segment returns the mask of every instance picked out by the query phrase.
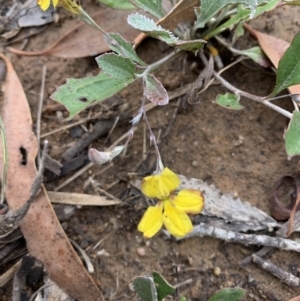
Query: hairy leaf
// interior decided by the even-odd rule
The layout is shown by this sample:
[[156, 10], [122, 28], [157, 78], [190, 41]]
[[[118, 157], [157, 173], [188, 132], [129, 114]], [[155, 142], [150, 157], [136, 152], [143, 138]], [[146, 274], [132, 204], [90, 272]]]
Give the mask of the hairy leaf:
[[141, 276], [134, 279], [133, 280], [133, 285], [134, 289], [140, 298], [144, 301], [158, 301], [157, 297], [157, 293], [154, 281], [152, 277], [146, 276]]
[[175, 292], [175, 288], [171, 285], [157, 272], [154, 272], [152, 273], [153, 277], [157, 292], [157, 297], [158, 301], [162, 301], [166, 296], [171, 294]]
[[103, 72], [112, 77], [116, 79], [118, 79], [126, 81], [132, 79], [134, 79], [134, 75], [136, 67], [134, 63], [128, 58], [123, 58], [125, 57], [112, 53], [108, 53], [110, 54], [104, 54], [96, 58], [98, 65], [102, 70]]
[[241, 299], [244, 295], [244, 290], [240, 288], [226, 288], [219, 291], [208, 300], [209, 301], [237, 301]]
[[294, 110], [292, 118], [290, 122], [287, 130], [285, 136], [285, 145], [286, 151], [289, 157], [292, 157], [300, 154], [300, 113]]
[[125, 10], [136, 9], [136, 7], [128, 0], [96, 0], [99, 2], [105, 4], [105, 5], [114, 9]]
[[200, 39], [198, 40], [184, 41], [180, 41], [176, 42], [174, 46], [182, 50], [190, 51], [195, 52], [193, 51], [197, 51], [201, 49], [205, 43], [208, 43], [204, 40], [200, 40]]
[[260, 65], [266, 68], [270, 67], [270, 62], [266, 56], [263, 52], [260, 47], [256, 46], [249, 49], [239, 51], [240, 54], [243, 55], [247, 56]]
[[[237, 9], [237, 13], [234, 15], [227, 21], [223, 23], [218, 27], [212, 31], [207, 34], [206, 38], [208, 39], [220, 33], [238, 23], [243, 20], [247, 20], [246, 21], [250, 19], [250, 11], [247, 9], [242, 6], [244, 5], [239, 5]], [[262, 14], [275, 8], [280, 1], [281, 0], [270, 0], [267, 4], [257, 7], [255, 12], [254, 17], [255, 18]]]
[[111, 49], [122, 56], [130, 58], [133, 61], [141, 65], [145, 66], [146, 64], [139, 58], [134, 49], [131, 43], [127, 42], [120, 34], [110, 33], [108, 33], [109, 38], [105, 38]]
[[79, 79], [67, 79], [67, 83], [59, 87], [51, 96], [51, 98], [61, 103], [66, 107], [70, 114], [69, 119], [73, 118], [77, 114], [88, 107], [96, 104], [101, 101], [105, 100], [106, 98], [110, 97], [116, 93], [121, 90], [129, 84], [135, 80], [131, 78], [125, 81], [123, 80], [113, 78], [103, 73], [101, 73], [94, 77], [90, 77]]
[[228, 93], [227, 93], [223, 95], [218, 95], [216, 99], [216, 103], [225, 108], [235, 110], [239, 110], [244, 108], [239, 102], [240, 98], [239, 96], [234, 94]]
[[178, 40], [178, 38], [173, 35], [169, 30], [164, 29], [159, 25], [156, 24], [153, 20], [146, 17], [140, 14], [137, 13], [129, 15], [127, 20], [128, 24], [135, 28], [148, 34], [148, 35], [161, 40], [167, 43], [167, 44], [171, 45], [175, 44]]
[[197, 19], [196, 26], [198, 28], [203, 28], [208, 21], [217, 14], [220, 10], [229, 5], [236, 4], [241, 4], [245, 5], [245, 7], [251, 10], [250, 17], [251, 19], [254, 15], [256, 10], [256, 7], [260, 4], [264, 2], [268, 2], [269, 1], [265, 1], [259, 0], [261, 1], [253, 0], [223, 0], [217, 1], [205, 0], [201, 0], [200, 13]]
[[276, 85], [271, 95], [272, 96], [277, 94], [286, 88], [300, 83], [300, 62], [299, 58], [300, 40], [300, 32], [298, 32], [291, 44], [289, 48], [288, 48], [279, 62], [277, 75], [276, 78]]
[[154, 16], [160, 19], [163, 17], [162, 2], [161, 0], [133, 0], [133, 3], [138, 7], [149, 13]]
[[158, 105], [164, 105], [168, 104], [169, 100], [168, 94], [167, 92], [161, 83], [161, 82], [156, 79], [153, 75], [149, 74], [148, 74], [143, 78], [144, 82], [144, 93], [145, 97], [149, 99], [152, 102]]

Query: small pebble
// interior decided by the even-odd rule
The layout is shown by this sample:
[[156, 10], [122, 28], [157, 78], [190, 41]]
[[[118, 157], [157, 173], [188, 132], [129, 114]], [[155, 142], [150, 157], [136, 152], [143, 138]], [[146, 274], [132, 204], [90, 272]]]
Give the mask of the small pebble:
[[234, 284], [233, 282], [229, 280], [228, 282], [227, 280], [227, 287], [231, 287], [235, 285]]
[[214, 267], [214, 273], [217, 277], [218, 276], [221, 274], [221, 268], [219, 267]]
[[195, 160], [193, 161], [192, 162], [192, 166], [194, 167], [198, 166], [198, 162]]
[[145, 248], [141, 247], [137, 248], [137, 254], [142, 257], [146, 255], [146, 251]]
[[193, 144], [196, 148], [198, 145], [198, 141], [194, 141]]
[[150, 240], [147, 240], [145, 244], [148, 248], [149, 247], [151, 243]]

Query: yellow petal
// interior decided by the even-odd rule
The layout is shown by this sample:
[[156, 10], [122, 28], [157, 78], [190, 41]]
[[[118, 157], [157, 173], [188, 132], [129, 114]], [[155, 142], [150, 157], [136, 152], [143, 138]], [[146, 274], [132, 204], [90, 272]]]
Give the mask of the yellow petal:
[[193, 229], [193, 226], [190, 219], [187, 214], [180, 210], [174, 207], [171, 203], [169, 199], [168, 199], [164, 201], [164, 206], [163, 221], [165, 226], [170, 233], [176, 237], [183, 237]]
[[148, 208], [144, 214], [138, 226], [138, 231], [143, 232], [144, 236], [148, 238], [153, 237], [161, 228], [163, 224], [163, 219], [162, 212], [163, 206], [160, 202], [156, 206], [152, 206], [148, 207]]
[[178, 176], [168, 168], [165, 168], [161, 174], [152, 176], [145, 177], [142, 182], [141, 188], [143, 193], [147, 196], [151, 198], [165, 199], [166, 198], [170, 195], [170, 192], [174, 191], [180, 184], [180, 180]]
[[52, 0], [38, 0], [37, 3], [43, 11], [45, 11], [49, 8], [51, 1]]
[[186, 213], [192, 214], [196, 214], [200, 213], [203, 209], [204, 205], [204, 197], [201, 191], [198, 190], [187, 189], [179, 191], [178, 195], [173, 198], [172, 200], [175, 207], [180, 210]]
[[53, 4], [54, 9], [58, 4], [59, 0], [52, 0]]

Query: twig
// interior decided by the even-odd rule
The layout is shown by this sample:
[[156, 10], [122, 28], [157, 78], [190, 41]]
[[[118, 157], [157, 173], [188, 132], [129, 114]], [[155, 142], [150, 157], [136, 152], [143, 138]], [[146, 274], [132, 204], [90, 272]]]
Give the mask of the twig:
[[[46, 65], [43, 65], [42, 73], [42, 77], [41, 84], [39, 100], [38, 104], [38, 108], [36, 126], [36, 134], [38, 145], [38, 152], [39, 154], [40, 146], [40, 131], [41, 119], [42, 111], [44, 96], [45, 83], [46, 73], [47, 70]], [[38, 155], [37, 163], [39, 167], [41, 163], [40, 161], [40, 157]]]
[[178, 100], [172, 116], [170, 121], [169, 122], [168, 126], [165, 132], [162, 137], [162, 139], [163, 139], [168, 136], [169, 133], [175, 121], [178, 111], [178, 109], [181, 103], [181, 98], [178, 99]]
[[182, 282], [175, 285], [174, 286], [175, 289], [179, 289], [178, 288], [183, 286], [187, 284], [189, 284], [193, 282], [193, 279], [189, 278], [191, 279], [188, 279]]
[[13, 278], [16, 271], [20, 269], [22, 260], [17, 261], [12, 267], [0, 276], [0, 287], [3, 287], [5, 285]]
[[211, 226], [207, 226], [206, 224], [202, 223], [194, 227], [193, 231], [185, 236], [184, 238], [195, 237], [199, 237], [208, 236], [220, 239], [229, 242], [241, 243], [247, 245], [258, 245], [271, 247], [280, 249], [293, 251], [300, 252], [300, 243], [292, 240], [278, 237], [271, 237], [266, 235], [244, 234]]
[[[273, 104], [268, 100], [264, 97], [260, 97], [247, 92], [241, 90], [235, 87], [218, 74], [217, 72], [213, 71], [213, 74], [216, 79], [226, 88], [234, 93], [244, 97], [255, 101], [265, 105], [273, 109], [274, 110], [290, 119], [292, 118], [293, 114]], [[200, 57], [204, 64], [207, 66], [208, 62], [203, 52], [200, 52]]]
[[[74, 180], [84, 173], [86, 171], [94, 166], [94, 163], [91, 162], [85, 166], [71, 177], [64, 182], [62, 184], [55, 188], [55, 191], [58, 191], [69, 184]], [[101, 174], [102, 173], [112, 166], [111, 164], [101, 170]]]
[[90, 259], [86, 253], [74, 240], [70, 239], [70, 241], [75, 248], [79, 251], [83, 258], [86, 264], [87, 269], [90, 274], [94, 273], [94, 268]]
[[253, 253], [252, 258], [254, 263], [255, 263], [263, 269], [272, 274], [283, 282], [291, 286], [299, 286], [300, 284], [300, 278], [297, 277], [285, 271], [276, 265], [267, 260], [265, 260], [258, 256], [254, 254]]
[[[288, 230], [290, 225], [290, 221], [288, 221], [282, 225], [280, 229], [276, 231], [276, 236], [282, 237], [286, 237], [286, 234]], [[254, 254], [260, 257], [262, 257], [268, 254], [272, 249], [271, 247], [264, 247]], [[299, 211], [295, 214], [294, 225], [294, 229], [299, 229], [300, 227], [300, 211]], [[252, 255], [248, 256], [246, 258], [239, 262], [239, 265], [244, 266], [252, 262]]]

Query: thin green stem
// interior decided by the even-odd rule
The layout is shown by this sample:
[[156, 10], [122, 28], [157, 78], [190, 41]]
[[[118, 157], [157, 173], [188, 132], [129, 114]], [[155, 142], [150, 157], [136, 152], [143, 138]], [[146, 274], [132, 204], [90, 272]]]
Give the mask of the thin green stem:
[[181, 54], [182, 50], [178, 50], [180, 51], [174, 51], [170, 53], [170, 54], [158, 61], [150, 65], [148, 65], [146, 69], [140, 74], [136, 74], [137, 79], [138, 78], [142, 78], [147, 74], [153, 71], [161, 66], [166, 63], [175, 58], [180, 54]]

